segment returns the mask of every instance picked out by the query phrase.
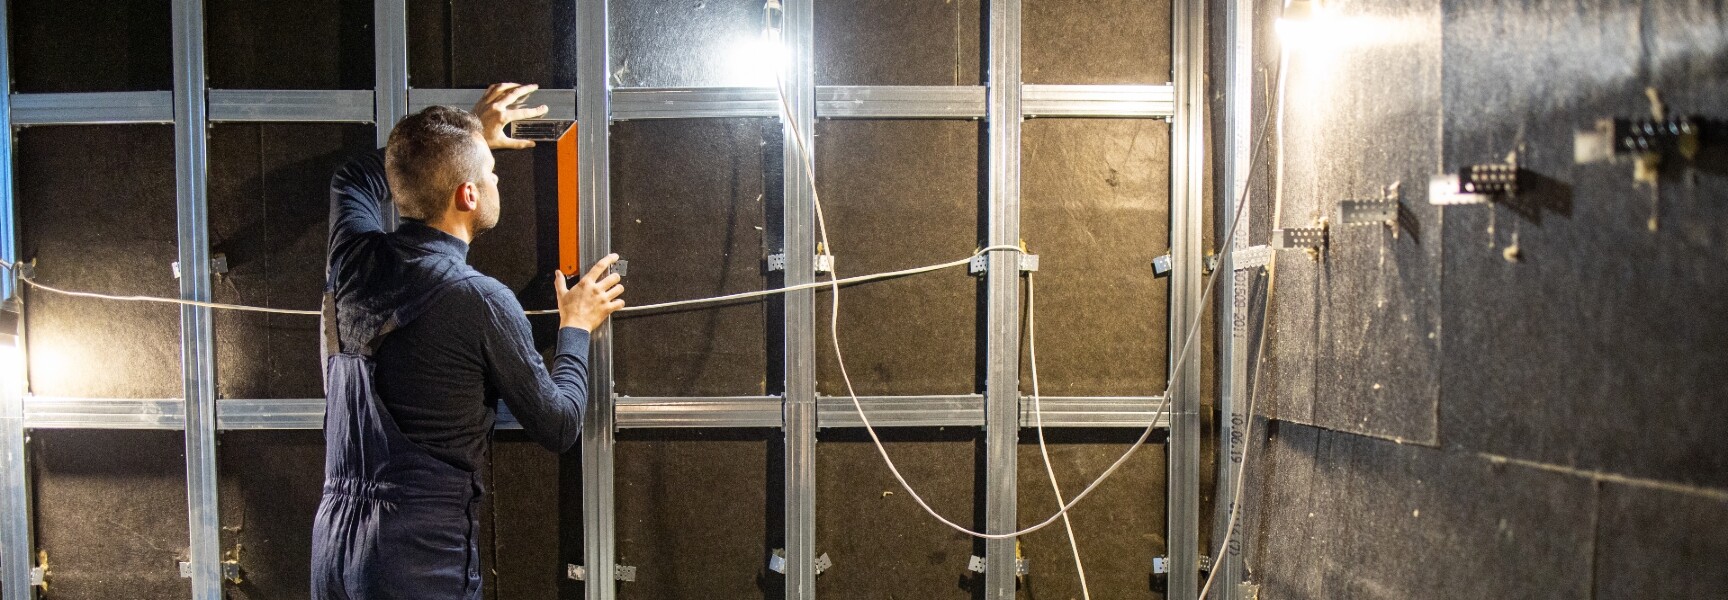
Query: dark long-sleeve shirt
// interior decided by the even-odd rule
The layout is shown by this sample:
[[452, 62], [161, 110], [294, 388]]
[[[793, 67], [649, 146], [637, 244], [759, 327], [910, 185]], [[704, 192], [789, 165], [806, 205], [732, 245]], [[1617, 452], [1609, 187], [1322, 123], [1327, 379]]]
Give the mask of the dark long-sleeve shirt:
[[[497, 400], [501, 398], [531, 439], [558, 453], [577, 442], [587, 402], [588, 332], [577, 328], [559, 329], [557, 350], [550, 373], [534, 347], [528, 322], [512, 291], [492, 277], [481, 276], [462, 279], [440, 295], [417, 318], [385, 335], [374, 351], [377, 392], [400, 431], [438, 459], [472, 472], [484, 461], [495, 423]], [[409, 218], [393, 233], [383, 232], [383, 209], [390, 201], [381, 151], [356, 158], [338, 172], [332, 182], [330, 256], [331, 283], [337, 294], [371, 294], [388, 303], [391, 291], [411, 284], [392, 280], [403, 275], [402, 262], [447, 256], [456, 264], [465, 264], [468, 243]]]

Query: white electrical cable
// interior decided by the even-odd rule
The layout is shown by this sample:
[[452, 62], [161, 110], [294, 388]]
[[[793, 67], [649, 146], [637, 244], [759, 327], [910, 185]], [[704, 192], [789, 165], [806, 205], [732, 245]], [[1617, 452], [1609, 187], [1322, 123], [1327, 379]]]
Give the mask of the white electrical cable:
[[[304, 310], [263, 307], [148, 296], [125, 296], [66, 290], [42, 284], [20, 274], [17, 278], [33, 287], [61, 295], [117, 301], [146, 302], [204, 307], [218, 309], [297, 315], [320, 315], [320, 310]], [[12, 269], [11, 263], [0, 262], [0, 267]]]
[[[927, 514], [954, 530], [980, 539], [1010, 539], [1039, 530], [1066, 516], [1068, 510], [1085, 498], [1126, 463], [1133, 453], [1145, 443], [1156, 429], [1158, 418], [1167, 414], [1171, 397], [1167, 390], [1140, 437], [1093, 481], [1055, 514], [1032, 526], [1013, 532], [995, 534], [973, 531], [939, 514], [910, 485], [890, 457], [862, 407], [844, 364], [838, 342], [838, 281], [831, 270], [830, 277], [835, 289], [832, 300], [830, 331], [836, 352], [836, 358], [854, 408], [884, 463], [900, 485]], [[775, 85], [782, 119], [791, 130], [802, 159], [799, 164], [815, 180], [813, 160], [803, 141], [803, 137], [791, 115], [782, 77], [776, 72]], [[1194, 339], [1203, 322], [1197, 319], [1185, 336], [1179, 352], [1170, 372], [1179, 373], [1191, 354]], [[820, 233], [824, 250], [831, 251], [819, 198], [812, 184], [811, 189]], [[1245, 189], [1237, 203], [1234, 217], [1223, 239], [1232, 239], [1241, 221], [1242, 208], [1248, 197]], [[1209, 300], [1220, 273], [1215, 271], [1207, 277], [1200, 305], [1205, 306]], [[1234, 249], [1226, 244], [1224, 253], [1233, 253]]]
[[[1035, 325], [1035, 287], [1032, 273], [1027, 273], [1027, 302], [1026, 310], [1027, 340], [1032, 384], [1033, 410], [1040, 453], [1059, 507], [1066, 502], [1057, 480], [1047, 448], [1041, 406], [1041, 397], [1037, 364]], [[1090, 600], [1089, 588], [1076, 537], [1068, 514], [1063, 510], [1062, 518], [1073, 556], [1082, 593], [1083, 600]]]

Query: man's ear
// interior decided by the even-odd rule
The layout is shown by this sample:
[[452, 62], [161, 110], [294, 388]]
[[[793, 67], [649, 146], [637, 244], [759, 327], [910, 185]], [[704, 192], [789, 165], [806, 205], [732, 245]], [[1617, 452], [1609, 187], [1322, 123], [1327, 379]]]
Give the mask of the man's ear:
[[470, 212], [478, 209], [478, 203], [480, 198], [477, 186], [474, 182], [464, 182], [455, 191], [453, 195], [454, 206], [458, 212]]

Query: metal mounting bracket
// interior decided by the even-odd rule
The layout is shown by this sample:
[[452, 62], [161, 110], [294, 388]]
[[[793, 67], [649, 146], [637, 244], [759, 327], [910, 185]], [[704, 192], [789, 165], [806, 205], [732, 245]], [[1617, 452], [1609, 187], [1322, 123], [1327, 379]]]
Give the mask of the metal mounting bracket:
[[[979, 556], [974, 555], [969, 557], [968, 570], [981, 574], [986, 572], [986, 563], [984, 558]], [[1029, 572], [1029, 560], [1024, 558], [1016, 558], [1015, 564], [1017, 576], [1026, 576]]]
[[[784, 574], [786, 567], [785, 553], [784, 548], [777, 548], [772, 553], [769, 559], [768, 568], [774, 572]], [[833, 562], [827, 553], [822, 553], [814, 559], [815, 573], [820, 575], [833, 565]]]
[[[229, 270], [229, 265], [225, 254], [221, 253], [216, 253], [211, 256], [211, 270], [214, 275], [225, 275]], [[179, 261], [175, 261], [171, 263], [171, 269], [175, 279], [181, 278], [181, 270]]]
[[[832, 273], [834, 269], [835, 259], [834, 255], [828, 254], [815, 254], [814, 259], [815, 274], [822, 275]], [[786, 270], [787, 256], [784, 252], [768, 255], [766, 262], [766, 271], [771, 272]]]
[[1374, 200], [1342, 200], [1339, 206], [1339, 221], [1347, 225], [1367, 225], [1382, 224], [1396, 228], [1401, 203], [1401, 182], [1395, 182], [1383, 188], [1380, 199]]
[[[983, 254], [972, 257], [968, 264], [968, 271], [970, 275], [981, 276], [987, 272], [990, 254]], [[1039, 270], [1040, 261], [1038, 255], [1022, 253], [1018, 255], [1020, 272], [1035, 272]]]
[[[227, 560], [221, 562], [221, 571], [223, 578], [231, 583], [238, 584], [243, 582], [242, 571], [240, 566], [238, 560]], [[192, 568], [190, 562], [181, 560], [178, 564], [178, 570], [181, 578], [192, 578]]]
[[31, 586], [47, 590], [47, 579], [51, 571], [50, 570], [48, 560], [48, 555], [46, 550], [39, 550], [37, 556], [37, 566], [32, 567], [29, 572]]
[[562, 138], [576, 122], [572, 120], [523, 120], [510, 123], [510, 137], [518, 140], [555, 142]]
[[1152, 262], [1153, 273], [1155, 278], [1161, 278], [1169, 276], [1173, 270], [1173, 259], [1171, 254], [1167, 252], [1168, 253], [1155, 257]]
[[[636, 581], [637, 575], [637, 569], [635, 566], [615, 565], [614, 579], [618, 581], [631, 582]], [[582, 565], [567, 564], [567, 578], [571, 580], [580, 581], [585, 581], [586, 577], [586, 567]]]
[[[1168, 557], [1155, 557], [1153, 560], [1153, 574], [1168, 574], [1171, 562]], [[1200, 555], [1197, 562], [1199, 571], [1209, 571], [1211, 567], [1211, 558], [1205, 555]]]
[[1464, 166], [1455, 174], [1433, 176], [1430, 180], [1430, 203], [1436, 205], [1481, 204], [1491, 202], [1497, 196], [1517, 196], [1519, 189], [1519, 168], [1515, 152], [1503, 163], [1492, 163]]
[[1318, 260], [1325, 251], [1328, 244], [1328, 223], [1323, 219], [1308, 227], [1276, 229], [1272, 232], [1271, 247], [1280, 250], [1292, 250], [1299, 249], [1307, 251], [1312, 259]]

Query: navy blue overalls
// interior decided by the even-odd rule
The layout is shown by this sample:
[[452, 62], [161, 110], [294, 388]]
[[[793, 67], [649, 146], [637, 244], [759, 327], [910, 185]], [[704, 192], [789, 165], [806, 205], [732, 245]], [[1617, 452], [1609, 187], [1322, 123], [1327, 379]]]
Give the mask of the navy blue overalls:
[[[477, 509], [483, 490], [479, 476], [435, 458], [399, 430], [375, 388], [373, 352], [385, 335], [413, 321], [454, 285], [482, 275], [467, 265], [446, 256], [416, 252], [391, 235], [378, 231], [344, 241], [340, 252], [333, 251], [324, 305], [326, 473], [322, 496], [314, 524], [311, 590], [313, 600], [467, 600], [480, 598]], [[347, 182], [371, 186], [374, 197], [381, 197], [382, 182]], [[340, 173], [333, 193], [346, 193]]]

